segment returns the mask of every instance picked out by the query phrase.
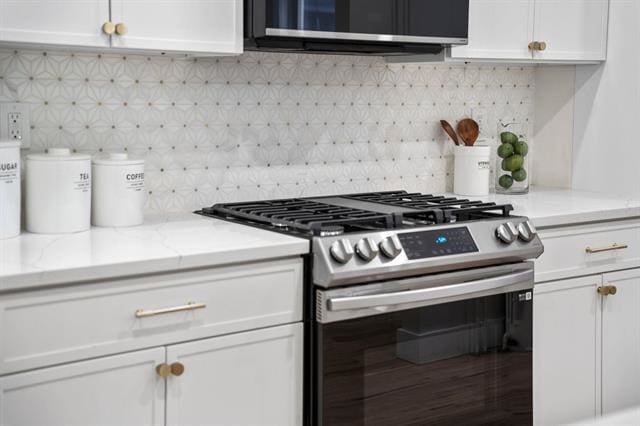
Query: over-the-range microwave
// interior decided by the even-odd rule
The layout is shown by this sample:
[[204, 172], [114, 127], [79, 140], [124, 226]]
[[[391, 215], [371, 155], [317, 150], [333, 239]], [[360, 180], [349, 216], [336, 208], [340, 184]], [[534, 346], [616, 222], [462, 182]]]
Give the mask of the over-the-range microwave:
[[467, 44], [469, 0], [244, 0], [245, 34], [245, 50], [258, 50], [304, 52], [326, 52], [348, 54], [395, 55], [418, 54], [433, 54], [441, 52], [444, 46]]

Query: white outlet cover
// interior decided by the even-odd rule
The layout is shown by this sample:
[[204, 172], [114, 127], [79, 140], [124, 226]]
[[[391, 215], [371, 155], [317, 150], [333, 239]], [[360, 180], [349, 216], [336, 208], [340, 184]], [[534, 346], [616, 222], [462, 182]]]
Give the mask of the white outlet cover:
[[0, 103], [0, 139], [7, 140], [11, 140], [9, 133], [9, 115], [12, 113], [20, 113], [22, 122], [21, 127], [22, 138], [20, 140], [22, 149], [30, 148], [31, 145], [30, 140], [30, 112], [29, 105], [24, 103]]

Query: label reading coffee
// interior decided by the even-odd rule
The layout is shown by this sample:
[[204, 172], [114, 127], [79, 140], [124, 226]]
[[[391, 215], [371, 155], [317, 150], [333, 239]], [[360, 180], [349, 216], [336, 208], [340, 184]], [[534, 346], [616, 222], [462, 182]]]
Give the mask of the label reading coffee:
[[138, 173], [127, 173], [125, 176], [125, 182], [126, 180], [125, 189], [133, 191], [142, 191], [144, 187], [144, 172]]

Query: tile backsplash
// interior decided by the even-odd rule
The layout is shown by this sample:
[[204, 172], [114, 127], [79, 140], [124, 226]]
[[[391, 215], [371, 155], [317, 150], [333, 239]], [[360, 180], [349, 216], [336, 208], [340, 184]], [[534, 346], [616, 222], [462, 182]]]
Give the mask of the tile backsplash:
[[534, 79], [532, 66], [460, 64], [388, 64], [380, 57], [370, 57], [249, 53], [236, 57], [196, 59], [156, 56], [0, 49], [0, 102], [24, 102], [31, 106], [32, 152], [63, 145], [84, 153], [123, 151], [146, 159], [147, 212], [190, 211], [215, 202], [395, 189], [440, 193], [452, 189], [452, 144], [440, 128], [439, 119], [453, 121], [472, 114], [483, 120], [483, 137], [494, 141], [498, 119], [528, 122], [532, 129]]

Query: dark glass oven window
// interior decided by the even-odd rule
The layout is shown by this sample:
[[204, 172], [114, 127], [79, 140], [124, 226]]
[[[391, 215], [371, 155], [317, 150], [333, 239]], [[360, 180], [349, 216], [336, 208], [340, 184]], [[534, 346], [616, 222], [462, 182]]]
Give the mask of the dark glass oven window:
[[524, 292], [512, 293], [333, 323], [318, 325], [318, 335], [323, 348], [318, 367], [321, 424], [325, 425], [467, 425], [486, 424], [523, 425], [532, 423], [532, 315], [531, 293]]

